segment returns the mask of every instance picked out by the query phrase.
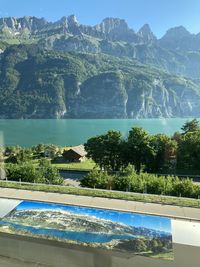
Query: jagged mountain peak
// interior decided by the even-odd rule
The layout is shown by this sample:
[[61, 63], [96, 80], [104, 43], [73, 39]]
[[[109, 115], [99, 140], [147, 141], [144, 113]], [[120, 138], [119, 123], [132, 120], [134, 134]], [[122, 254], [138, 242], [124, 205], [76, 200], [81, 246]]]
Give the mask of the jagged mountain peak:
[[147, 23], [143, 25], [138, 32], [140, 34], [148, 34], [152, 33], [152, 31], [149, 24], [147, 24]]
[[170, 28], [163, 37], [163, 38], [168, 37], [174, 37], [178, 38], [183, 37], [187, 37], [191, 35], [191, 33], [183, 26], [179, 26], [171, 28]]
[[[155, 53], [159, 53], [163, 48], [172, 51], [199, 51], [200, 43], [200, 34], [192, 34], [182, 26], [175, 27], [168, 30], [162, 38], [158, 40], [150, 28], [149, 24], [144, 24], [140, 30], [136, 32], [130, 27], [124, 19], [113, 17], [107, 17], [100, 23], [95, 26], [89, 26], [79, 23], [75, 15], [61, 17], [61, 19], [55, 22], [49, 22], [42, 18], [37, 18], [33, 16], [27, 16], [20, 18], [11, 17], [5, 18], [0, 18], [0, 29], [1, 41], [4, 37], [7, 38], [14, 39], [22, 37], [22, 42], [27, 38], [38, 40], [41, 45], [49, 49], [52, 48], [66, 51], [89, 52], [101, 52], [119, 56], [130, 56], [142, 60], [143, 63], [154, 63], [157, 56]], [[3, 44], [1, 50], [1, 52], [5, 47]], [[155, 49], [150, 51], [150, 48]], [[165, 52], [162, 53], [165, 57]], [[149, 57], [152, 59], [149, 61]]]
[[163, 37], [159, 40], [159, 44], [163, 47], [174, 51], [194, 51], [199, 50], [199, 47], [200, 43], [198, 37], [198, 35], [192, 34], [184, 27], [183, 26], [179, 26], [177, 27], [176, 27], [169, 29]]
[[125, 20], [125, 19], [118, 18], [112, 17], [107, 17], [103, 19], [102, 22], [102, 23], [107, 24], [113, 24], [117, 26], [122, 25], [128, 27], [128, 25], [126, 21]]
[[68, 23], [79, 24], [77, 17], [73, 14], [67, 17]]
[[98, 28], [99, 28], [105, 32], [108, 33], [114, 30], [118, 29], [122, 30], [126, 30], [126, 32], [129, 28], [127, 23], [124, 19], [108, 17], [104, 19], [103, 20], [98, 26], [97, 24]]
[[149, 42], [154, 41], [157, 39], [153, 32], [152, 31], [149, 25], [150, 24], [144, 24], [140, 29], [138, 32], [138, 34], [145, 42]]
[[59, 20], [54, 23], [55, 24], [61, 24], [65, 23], [73, 25], [79, 25], [79, 23], [75, 15], [71, 15], [69, 16], [64, 16]]
[[135, 33], [133, 29], [129, 28], [128, 24], [127, 23], [124, 19], [117, 18], [107, 17], [101, 23], [95, 27], [98, 32], [100, 32], [105, 35], [103, 39], [107, 38], [108, 40], [117, 41], [122, 41], [126, 42], [135, 43], [139, 42], [140, 40], [139, 36]]
[[31, 31], [41, 30], [44, 26], [45, 27], [48, 22], [43, 18], [38, 18], [34, 16], [23, 16], [25, 17], [18, 18], [14, 17], [0, 18], [0, 27], [1, 29], [5, 27], [10, 29], [10, 30], [14, 32], [22, 30], [27, 29]]

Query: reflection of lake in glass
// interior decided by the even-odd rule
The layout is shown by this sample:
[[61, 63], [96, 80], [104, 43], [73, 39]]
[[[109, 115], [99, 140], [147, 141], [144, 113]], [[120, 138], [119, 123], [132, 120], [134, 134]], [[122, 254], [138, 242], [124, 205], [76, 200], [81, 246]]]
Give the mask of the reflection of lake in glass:
[[171, 220], [163, 217], [135, 214], [124, 212], [104, 210], [91, 208], [54, 204], [24, 201], [5, 217], [0, 222], [0, 230], [4, 232], [43, 238], [87, 246], [122, 251], [127, 251], [132, 253], [143, 254], [147, 256], [156, 255], [162, 258], [164, 253], [166, 259], [172, 259], [172, 245]]

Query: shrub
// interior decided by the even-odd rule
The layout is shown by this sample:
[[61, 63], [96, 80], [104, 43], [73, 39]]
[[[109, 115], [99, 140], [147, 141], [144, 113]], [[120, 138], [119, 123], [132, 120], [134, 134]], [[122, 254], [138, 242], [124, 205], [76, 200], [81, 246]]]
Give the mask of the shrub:
[[181, 181], [180, 179], [176, 179], [174, 182], [173, 188], [173, 192], [176, 196], [187, 197], [193, 197], [195, 192], [194, 184], [193, 183], [191, 179], [187, 178], [188, 179], [185, 179]]
[[25, 163], [23, 164], [11, 164], [7, 165], [6, 171], [7, 177], [9, 180], [16, 181], [28, 182], [32, 183], [35, 182], [40, 183], [44, 183], [44, 179], [41, 174], [36, 168], [35, 166], [29, 163]]
[[6, 172], [8, 180], [35, 183], [43, 183], [59, 185], [63, 184], [63, 179], [56, 168], [50, 165], [50, 163], [44, 163], [43, 161], [43, 167], [40, 162], [40, 168], [38, 168], [30, 162], [25, 162], [27, 163], [17, 164], [8, 164], [6, 168]]
[[112, 179], [111, 179], [112, 177], [105, 172], [104, 172], [94, 169], [84, 177], [81, 181], [81, 186], [86, 187], [93, 188], [97, 188], [106, 189], [108, 188], [108, 184], [110, 183]]
[[94, 170], [91, 172], [82, 180], [81, 185], [87, 187], [91, 188], [110, 189], [114, 189], [120, 191], [128, 191], [138, 193], [145, 193], [161, 195], [178, 196], [186, 197], [191, 198], [196, 198], [200, 197], [200, 186], [193, 183], [191, 179], [186, 179], [182, 180], [178, 177], [166, 176], [168, 177], [162, 176], [157, 176], [152, 174], [144, 173], [137, 174], [134, 170], [130, 171], [130, 167], [129, 170], [125, 169], [125, 172], [114, 176], [109, 175], [105, 172]]

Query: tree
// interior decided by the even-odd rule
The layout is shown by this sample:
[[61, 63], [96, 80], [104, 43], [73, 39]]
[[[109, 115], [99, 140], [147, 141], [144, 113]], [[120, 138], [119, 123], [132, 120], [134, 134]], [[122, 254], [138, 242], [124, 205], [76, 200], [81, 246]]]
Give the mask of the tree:
[[42, 158], [46, 157], [54, 159], [57, 155], [58, 152], [59, 154], [60, 149], [59, 147], [53, 144], [39, 144], [37, 145], [32, 147], [31, 149], [33, 153], [36, 158]]
[[50, 161], [46, 159], [41, 159], [39, 162], [39, 171], [47, 184], [54, 184], [59, 185], [63, 184], [63, 178], [61, 177], [57, 168], [51, 165]]
[[13, 153], [11, 154], [10, 155], [6, 160], [7, 163], [19, 164], [25, 162], [29, 161], [32, 157], [32, 153], [30, 149], [24, 149], [22, 148], [14, 154]]
[[200, 129], [192, 132], [188, 132], [185, 134], [183, 136], [180, 142], [179, 142], [177, 154], [177, 168], [180, 170], [186, 170], [195, 171], [200, 170], [200, 163], [199, 165], [200, 159]]
[[31, 148], [33, 153], [36, 158], [39, 158], [44, 157], [45, 145], [43, 144], [39, 144], [35, 146], [34, 146]]
[[6, 146], [4, 151], [4, 155], [7, 156], [14, 155], [18, 153], [20, 153], [18, 152], [22, 150], [23, 149], [19, 146]]
[[127, 191], [132, 191], [132, 187], [133, 183], [134, 180], [137, 175], [134, 168], [131, 164], [129, 164], [120, 175], [117, 175], [114, 180], [115, 184], [115, 188], [116, 190]]
[[54, 158], [55, 158], [59, 150], [58, 146], [57, 146], [53, 144], [48, 144], [50, 145], [44, 145], [44, 154], [45, 156], [53, 159]]
[[188, 121], [183, 125], [181, 129], [183, 132], [183, 134], [186, 134], [190, 132], [194, 132], [200, 129], [199, 122], [197, 119], [192, 119], [194, 120]]
[[169, 171], [173, 167], [172, 165], [173, 161], [175, 163], [177, 147], [177, 142], [166, 135], [164, 134], [158, 134], [153, 136], [152, 135], [151, 141], [150, 141], [153, 148], [154, 152], [151, 157], [151, 155], [149, 155], [149, 157], [146, 163], [146, 168], [147, 172], [152, 172], [159, 173], [164, 171], [165, 170]]
[[177, 131], [173, 134], [172, 139], [172, 140], [176, 141], [178, 144], [180, 142], [182, 138], [182, 134], [178, 131]]
[[127, 158], [130, 163], [134, 165], [137, 172], [139, 173], [141, 170], [141, 165], [146, 163], [149, 157], [153, 157], [155, 153], [154, 148], [152, 145], [150, 135], [143, 129], [139, 127], [133, 127], [131, 131], [129, 131], [128, 142], [128, 153]]
[[87, 152], [87, 156], [91, 158], [96, 164], [100, 166], [100, 168], [109, 171], [119, 171], [122, 165], [121, 153], [122, 143], [122, 137], [120, 132], [114, 131], [109, 131], [104, 135], [100, 135], [89, 139], [85, 145], [84, 145]]

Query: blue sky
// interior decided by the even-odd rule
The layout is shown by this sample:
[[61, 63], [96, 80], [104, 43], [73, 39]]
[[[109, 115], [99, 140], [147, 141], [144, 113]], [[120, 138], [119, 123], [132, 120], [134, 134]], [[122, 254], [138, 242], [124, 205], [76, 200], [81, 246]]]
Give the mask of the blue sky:
[[48, 19], [54, 21], [65, 15], [75, 14], [80, 22], [83, 24], [94, 25], [100, 22], [104, 17], [118, 17], [126, 19], [129, 25], [137, 31], [144, 23], [149, 23], [155, 33], [158, 37], [162, 36], [168, 28], [175, 26], [183, 25], [189, 30], [194, 33], [200, 32], [200, 21], [199, 17], [200, 11], [200, 0], [0, 0], [0, 17], [14, 16], [18, 17], [26, 15], [44, 17]]
[[16, 209], [18, 210], [35, 209], [47, 209], [62, 210], [67, 211], [72, 213], [88, 215], [108, 220], [111, 220], [115, 222], [118, 222], [130, 225], [137, 227], [144, 227], [161, 231], [171, 232], [171, 219], [166, 218], [157, 216], [149, 216], [140, 214], [128, 213], [124, 212], [112, 211], [105, 210], [92, 208], [82, 207], [66, 205], [52, 204], [48, 203], [36, 202], [23, 201]]

